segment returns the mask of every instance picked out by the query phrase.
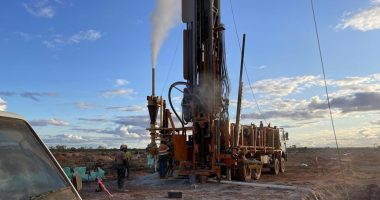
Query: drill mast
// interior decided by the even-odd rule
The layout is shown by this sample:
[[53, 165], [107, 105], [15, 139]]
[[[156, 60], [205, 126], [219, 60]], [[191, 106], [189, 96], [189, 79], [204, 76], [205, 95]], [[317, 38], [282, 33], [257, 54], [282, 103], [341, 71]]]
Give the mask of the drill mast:
[[[283, 129], [275, 127], [264, 127], [262, 123], [258, 127], [253, 124], [247, 125], [240, 125], [240, 105], [238, 105], [236, 124], [230, 123], [228, 110], [230, 87], [226, 63], [224, 35], [224, 26], [221, 22], [220, 0], [182, 0], [182, 21], [186, 24], [186, 28], [183, 32], [183, 77], [185, 81], [175, 82], [170, 86], [168, 97], [171, 110], [166, 109], [166, 103], [162, 98], [153, 94], [147, 97], [151, 124], [149, 130], [151, 134], [151, 154], [156, 153], [156, 140], [164, 139], [173, 143], [175, 160], [179, 162], [179, 175], [190, 175], [211, 176], [215, 175], [219, 178], [225, 175], [229, 179], [248, 180], [252, 178], [259, 179], [262, 167], [271, 167], [277, 175], [280, 167], [285, 166], [286, 154], [285, 134]], [[182, 109], [181, 116], [177, 113], [172, 103], [172, 89], [180, 85], [184, 86], [181, 105]], [[242, 72], [244, 56], [243, 50], [240, 74], [239, 101], [241, 105], [242, 87]], [[176, 128], [171, 115], [172, 110], [181, 123], [181, 127]], [[160, 122], [158, 127], [157, 118], [160, 112]]]

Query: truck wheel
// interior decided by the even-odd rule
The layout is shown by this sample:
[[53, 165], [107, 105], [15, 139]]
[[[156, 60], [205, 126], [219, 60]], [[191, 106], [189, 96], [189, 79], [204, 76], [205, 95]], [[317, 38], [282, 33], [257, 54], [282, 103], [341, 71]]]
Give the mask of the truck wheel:
[[240, 172], [239, 175], [240, 175], [239, 179], [242, 181], [250, 181], [251, 179], [251, 172], [252, 170], [248, 167], [250, 166], [246, 164], [238, 171]]
[[286, 168], [285, 165], [285, 160], [282, 156], [280, 163], [280, 172], [283, 173], [284, 173]]
[[261, 166], [253, 170], [252, 171], [252, 176], [251, 174], [252, 179], [257, 180], [259, 180], [261, 176], [262, 167]]
[[273, 165], [273, 167], [271, 167], [271, 170], [273, 174], [278, 175], [280, 170], [280, 163], [278, 159], [279, 158], [275, 158]]

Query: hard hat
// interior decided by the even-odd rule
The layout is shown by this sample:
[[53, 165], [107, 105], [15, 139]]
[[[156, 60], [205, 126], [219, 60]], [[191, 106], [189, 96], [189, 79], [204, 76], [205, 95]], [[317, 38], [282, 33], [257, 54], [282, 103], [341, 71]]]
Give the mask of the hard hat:
[[120, 150], [127, 149], [127, 145], [125, 144], [123, 144], [120, 146]]

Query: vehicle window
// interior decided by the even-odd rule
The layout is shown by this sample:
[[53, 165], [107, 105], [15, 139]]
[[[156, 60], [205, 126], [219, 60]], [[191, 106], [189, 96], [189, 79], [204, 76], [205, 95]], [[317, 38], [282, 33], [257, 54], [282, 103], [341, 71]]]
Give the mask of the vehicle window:
[[51, 191], [68, 187], [69, 185], [64, 179], [51, 159], [46, 151], [41, 146], [37, 139], [35, 138], [31, 129], [25, 121], [11, 118], [0, 117], [0, 199], [28, 199], [31, 197]]

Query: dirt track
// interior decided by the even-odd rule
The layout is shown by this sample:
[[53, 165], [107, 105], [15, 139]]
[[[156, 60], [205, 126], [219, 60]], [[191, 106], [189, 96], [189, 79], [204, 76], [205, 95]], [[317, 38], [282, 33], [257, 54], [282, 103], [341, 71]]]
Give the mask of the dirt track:
[[[341, 149], [342, 165], [344, 172], [344, 180], [341, 172], [337, 154], [335, 149], [293, 149], [289, 151], [289, 159], [287, 163], [286, 173], [275, 176], [268, 172], [264, 172], [261, 179], [254, 183], [265, 183], [295, 186], [302, 188], [295, 190], [271, 189], [260, 187], [243, 186], [212, 183], [193, 185], [186, 179], [178, 179], [172, 178], [164, 180], [158, 179], [157, 174], [152, 174], [142, 171], [135, 171], [126, 183], [126, 185], [129, 191], [125, 193], [118, 192], [115, 188], [117, 182], [110, 180], [106, 181], [107, 186], [113, 195], [112, 199], [167, 199], [167, 192], [172, 190], [183, 192], [183, 199], [380, 199], [380, 149]], [[86, 183], [83, 190], [80, 193], [84, 199], [108, 199], [107, 195], [103, 193], [94, 192], [97, 185], [94, 183]]]

